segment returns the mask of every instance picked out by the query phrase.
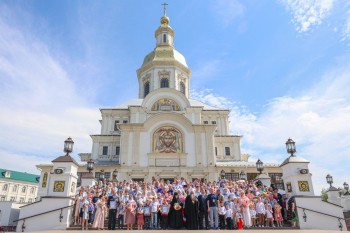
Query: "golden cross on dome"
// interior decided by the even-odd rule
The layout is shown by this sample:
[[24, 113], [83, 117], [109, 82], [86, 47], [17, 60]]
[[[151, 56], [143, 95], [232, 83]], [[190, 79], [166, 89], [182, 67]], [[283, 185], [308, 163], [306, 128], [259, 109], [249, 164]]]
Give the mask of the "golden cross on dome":
[[166, 7], [168, 4], [164, 2], [164, 3], [160, 5], [163, 5], [164, 9], [164, 16], [166, 16]]

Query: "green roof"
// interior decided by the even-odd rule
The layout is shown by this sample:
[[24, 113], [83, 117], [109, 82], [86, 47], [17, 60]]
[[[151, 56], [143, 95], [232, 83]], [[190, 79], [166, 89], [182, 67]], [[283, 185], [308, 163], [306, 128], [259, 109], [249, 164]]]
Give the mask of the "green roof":
[[[14, 171], [0, 168], [0, 179], [3, 179], [16, 180], [28, 182], [35, 183], [39, 183], [39, 178], [37, 177], [41, 177], [39, 175], [31, 174], [23, 172]], [[10, 176], [9, 178], [5, 177], [5, 172], [8, 171], [10, 172]]]

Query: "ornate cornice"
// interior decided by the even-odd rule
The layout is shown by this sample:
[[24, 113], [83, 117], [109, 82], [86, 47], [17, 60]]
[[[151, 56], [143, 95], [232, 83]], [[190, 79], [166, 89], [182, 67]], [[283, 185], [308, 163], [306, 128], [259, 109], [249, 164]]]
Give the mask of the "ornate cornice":
[[170, 78], [170, 71], [164, 70], [160, 71], [158, 71], [158, 74], [159, 78]]
[[154, 61], [150, 62], [147, 64], [141, 67], [137, 70], [137, 74], [139, 78], [142, 73], [150, 69], [155, 66], [174, 66], [180, 69], [190, 77], [191, 73], [191, 70], [185, 66], [183, 65], [179, 62], [175, 60], [171, 61]]
[[151, 75], [152, 74], [148, 73], [145, 75], [144, 76], [142, 79], [143, 83], [146, 83], [147, 81], [150, 82]]

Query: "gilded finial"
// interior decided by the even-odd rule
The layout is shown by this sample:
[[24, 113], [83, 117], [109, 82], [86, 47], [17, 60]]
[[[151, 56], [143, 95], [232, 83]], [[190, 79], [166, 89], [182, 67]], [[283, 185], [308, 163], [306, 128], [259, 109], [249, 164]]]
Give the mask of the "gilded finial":
[[164, 9], [164, 17], [166, 17], [166, 7], [168, 4], [164, 2], [164, 3], [160, 5], [163, 5]]
[[161, 21], [160, 19], [161, 24], [169, 24], [169, 20], [170, 21], [168, 17], [166, 15], [166, 7], [168, 4], [164, 2], [164, 3], [160, 5], [163, 5], [164, 9], [164, 15], [161, 19]]

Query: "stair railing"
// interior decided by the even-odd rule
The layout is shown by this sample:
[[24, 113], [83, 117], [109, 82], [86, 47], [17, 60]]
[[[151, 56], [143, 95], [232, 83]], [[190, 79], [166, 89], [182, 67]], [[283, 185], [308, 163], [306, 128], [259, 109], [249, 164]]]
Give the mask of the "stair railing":
[[35, 217], [46, 214], [60, 210], [59, 221], [62, 222], [63, 216], [63, 209], [69, 208], [75, 206], [73, 205], [75, 204], [64, 207], [59, 208], [48, 211], [33, 215], [29, 216], [16, 220], [12, 221], [14, 222], [18, 222], [23, 220], [22, 226], [21, 227], [23, 233], [26, 227], [25, 223], [26, 219], [32, 218]]

